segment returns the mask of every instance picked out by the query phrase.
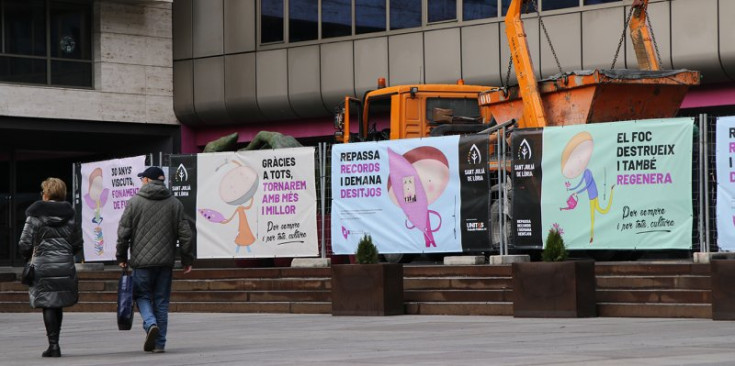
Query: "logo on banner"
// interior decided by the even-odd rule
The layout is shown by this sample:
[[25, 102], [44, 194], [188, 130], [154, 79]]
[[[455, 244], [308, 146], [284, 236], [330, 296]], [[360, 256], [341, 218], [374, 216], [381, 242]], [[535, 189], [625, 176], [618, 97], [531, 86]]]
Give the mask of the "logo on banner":
[[[534, 171], [536, 167], [534, 162], [530, 162], [532, 163], [514, 164], [515, 174], [515, 178], [529, 178], [534, 177]], [[533, 155], [533, 151], [531, 145], [528, 140], [524, 138], [519, 145], [518, 150], [517, 156], [518, 160], [531, 160]]]
[[468, 164], [481, 164], [482, 162], [482, 155], [480, 152], [479, 148], [474, 144], [473, 144], [468, 151], [467, 160]]
[[532, 149], [530, 144], [527, 139], [523, 139], [519, 146], [518, 153], [518, 158], [523, 160], [527, 160], [532, 158]]
[[189, 175], [187, 170], [183, 163], [180, 163], [175, 172], [174, 178], [175, 182], [180, 183], [187, 182], [189, 178]]
[[486, 227], [485, 223], [480, 221], [475, 221], [477, 222], [467, 222], [465, 223], [466, 227], [466, 230], [469, 232], [482, 231], [486, 231]]
[[170, 187], [175, 197], [190, 197], [190, 192], [192, 191], [192, 187], [189, 181], [189, 173], [184, 164], [185, 163], [180, 163], [173, 174], [173, 181]]

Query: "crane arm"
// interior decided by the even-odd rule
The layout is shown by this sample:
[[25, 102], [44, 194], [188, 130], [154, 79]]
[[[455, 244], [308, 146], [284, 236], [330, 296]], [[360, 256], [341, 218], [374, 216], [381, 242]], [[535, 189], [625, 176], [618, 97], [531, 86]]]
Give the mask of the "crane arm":
[[513, 0], [510, 5], [505, 18], [506, 33], [513, 61], [515, 65], [515, 71], [519, 85], [521, 97], [523, 101], [523, 114], [519, 122], [519, 126], [526, 128], [539, 127], [545, 127], [547, 124], [543, 106], [538, 88], [538, 83], [534, 73], [534, 69], [528, 46], [527, 38], [521, 18], [521, 8], [524, 3], [530, 0]]
[[660, 70], [660, 66], [659, 61], [656, 55], [655, 45], [652, 39], [651, 32], [646, 24], [647, 16], [647, 9], [649, 0], [634, 0], [632, 7], [633, 13], [629, 25], [631, 39], [635, 52], [638, 64], [641, 70], [652, 70], [650, 71]]

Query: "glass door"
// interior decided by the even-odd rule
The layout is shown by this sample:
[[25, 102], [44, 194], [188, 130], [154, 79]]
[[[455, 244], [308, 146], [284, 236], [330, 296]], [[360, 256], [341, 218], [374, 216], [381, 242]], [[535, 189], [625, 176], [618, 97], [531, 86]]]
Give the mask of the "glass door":
[[0, 266], [8, 266], [13, 265], [13, 258], [15, 255], [15, 246], [12, 240], [12, 204], [10, 192], [10, 184], [11, 180], [10, 175], [10, 153], [7, 151], [0, 150]]
[[17, 244], [25, 224], [26, 217], [25, 211], [34, 202], [41, 199], [40, 188], [41, 182], [49, 177], [56, 177], [62, 179], [67, 185], [67, 200], [71, 200], [71, 188], [72, 169], [75, 153], [35, 150], [20, 150], [4, 151], [0, 150], [0, 266], [22, 266], [24, 262], [17, 250]]

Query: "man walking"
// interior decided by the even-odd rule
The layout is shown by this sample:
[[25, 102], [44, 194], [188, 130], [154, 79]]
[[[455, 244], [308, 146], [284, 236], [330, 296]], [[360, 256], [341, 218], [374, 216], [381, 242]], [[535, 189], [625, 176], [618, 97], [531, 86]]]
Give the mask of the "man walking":
[[[129, 264], [133, 271], [134, 298], [143, 321], [143, 327], [146, 333], [144, 351], [158, 353], [165, 352], [169, 304], [177, 239], [181, 250], [181, 261], [184, 268], [183, 273], [191, 272], [193, 259], [192, 236], [191, 228], [185, 217], [182, 203], [172, 195], [163, 183], [165, 173], [158, 167], [150, 167], [138, 175], [143, 183], [138, 193], [128, 201], [119, 224], [116, 256], [119, 266], [125, 268]], [[130, 250], [130, 258], [128, 261], [128, 250]]]

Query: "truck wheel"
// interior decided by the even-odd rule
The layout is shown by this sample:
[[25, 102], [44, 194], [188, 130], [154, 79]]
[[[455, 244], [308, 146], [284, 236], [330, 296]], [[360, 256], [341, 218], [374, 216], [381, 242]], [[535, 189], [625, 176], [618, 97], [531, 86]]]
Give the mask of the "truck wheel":
[[[510, 177], [507, 177], [505, 185], [497, 184], [491, 187], [492, 196], [492, 202], [490, 208], [490, 215], [491, 245], [492, 249], [500, 251], [501, 234], [507, 244], [510, 243], [512, 233], [511, 228], [512, 218], [511, 209], [512, 195], [513, 191]], [[498, 198], [500, 194], [500, 190], [503, 190], [505, 199], [504, 202], [503, 213], [504, 225], [503, 232], [501, 233], [500, 224], [501, 217], [500, 212], [500, 202]]]
[[507, 209], [504, 214], [505, 224], [503, 232], [501, 234], [500, 221], [500, 203], [496, 200], [491, 204], [490, 213], [491, 247], [495, 250], [500, 250], [501, 235], [503, 236], [506, 243], [510, 243], [509, 242], [511, 235], [511, 230], [510, 225], [512, 221], [510, 215], [507, 214]]

